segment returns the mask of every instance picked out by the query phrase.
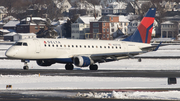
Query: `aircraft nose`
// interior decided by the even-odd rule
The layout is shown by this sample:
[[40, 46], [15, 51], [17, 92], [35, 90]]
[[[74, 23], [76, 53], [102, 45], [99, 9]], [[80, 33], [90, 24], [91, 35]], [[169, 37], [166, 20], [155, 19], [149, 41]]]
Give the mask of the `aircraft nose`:
[[10, 49], [6, 51], [5, 55], [8, 57], [10, 57], [10, 58], [15, 56], [16, 53], [17, 52]]

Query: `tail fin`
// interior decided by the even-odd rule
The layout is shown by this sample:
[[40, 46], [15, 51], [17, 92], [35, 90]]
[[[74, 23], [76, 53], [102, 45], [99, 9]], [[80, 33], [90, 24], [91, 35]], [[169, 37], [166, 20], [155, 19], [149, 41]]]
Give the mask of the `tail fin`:
[[144, 17], [141, 21], [135, 32], [134, 31], [133, 35], [130, 36], [123, 40], [124, 41], [138, 42], [145, 43], [150, 43], [152, 31], [153, 29], [154, 18], [155, 19], [156, 8], [150, 8]]

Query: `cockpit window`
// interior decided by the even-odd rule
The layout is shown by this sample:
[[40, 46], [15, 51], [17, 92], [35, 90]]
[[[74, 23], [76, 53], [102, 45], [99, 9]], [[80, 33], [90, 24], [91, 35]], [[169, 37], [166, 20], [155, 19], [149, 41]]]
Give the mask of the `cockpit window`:
[[27, 43], [20, 42], [18, 42], [13, 45], [15, 46], [23, 46], [21, 45], [25, 46], [29, 46], [28, 45]]
[[15, 46], [21, 46], [22, 44], [22, 42], [18, 42], [13, 45]]
[[27, 43], [23, 43], [23, 46], [28, 46]]

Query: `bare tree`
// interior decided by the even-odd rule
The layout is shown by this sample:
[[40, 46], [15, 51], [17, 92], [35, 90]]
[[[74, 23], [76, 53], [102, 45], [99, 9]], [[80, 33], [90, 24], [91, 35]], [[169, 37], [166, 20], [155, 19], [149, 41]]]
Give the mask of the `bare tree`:
[[157, 13], [158, 11], [157, 15], [158, 13], [158, 16], [156, 16], [156, 20], [160, 23], [162, 22], [162, 18], [164, 17], [166, 12], [164, 8], [161, 6], [159, 1], [157, 0], [151, 0], [151, 1], [153, 5], [154, 8], [155, 6]]

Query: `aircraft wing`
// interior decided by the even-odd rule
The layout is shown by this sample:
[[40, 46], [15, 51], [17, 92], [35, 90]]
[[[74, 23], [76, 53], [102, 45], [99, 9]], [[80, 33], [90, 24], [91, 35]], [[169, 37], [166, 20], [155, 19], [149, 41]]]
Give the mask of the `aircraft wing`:
[[117, 53], [110, 53], [98, 54], [94, 54], [90, 55], [91, 59], [95, 62], [100, 62], [98, 63], [105, 62], [114, 61], [126, 58], [135, 58], [132, 56], [140, 54], [141, 53], [143, 52], [141, 51], [138, 52], [125, 52], [121, 53], [123, 52]]

